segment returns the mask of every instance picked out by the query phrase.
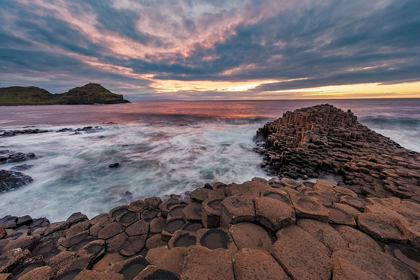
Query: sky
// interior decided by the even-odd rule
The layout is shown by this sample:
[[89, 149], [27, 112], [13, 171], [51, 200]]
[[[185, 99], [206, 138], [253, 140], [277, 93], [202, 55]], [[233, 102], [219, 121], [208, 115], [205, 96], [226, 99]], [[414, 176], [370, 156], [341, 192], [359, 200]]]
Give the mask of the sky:
[[191, 100], [258, 99], [294, 99], [420, 97], [420, 0], [252, 0], [236, 1], [180, 0], [142, 1], [120, 0], [64, 0], [0, 0], [0, 88], [14, 85], [42, 87], [53, 93], [67, 92], [70, 88], [92, 82], [99, 83], [116, 93], [123, 94], [128, 100], [171, 99]]

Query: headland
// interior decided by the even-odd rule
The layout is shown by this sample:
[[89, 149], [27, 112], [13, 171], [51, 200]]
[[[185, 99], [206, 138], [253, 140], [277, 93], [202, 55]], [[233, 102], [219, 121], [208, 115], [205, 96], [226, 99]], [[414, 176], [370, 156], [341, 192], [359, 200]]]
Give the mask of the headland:
[[99, 84], [94, 83], [90, 83], [83, 86], [74, 88], [65, 93], [57, 94], [52, 94], [46, 90], [38, 87], [21, 87], [17, 86], [0, 88], [0, 106], [27, 105], [71, 105], [94, 104], [110, 104], [129, 103], [129, 101], [125, 100], [122, 95], [113, 93]]

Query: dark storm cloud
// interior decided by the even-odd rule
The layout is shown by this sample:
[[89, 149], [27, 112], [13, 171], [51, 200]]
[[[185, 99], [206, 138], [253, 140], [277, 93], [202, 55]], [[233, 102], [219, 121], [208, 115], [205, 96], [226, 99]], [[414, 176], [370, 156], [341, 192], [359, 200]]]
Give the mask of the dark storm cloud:
[[[263, 84], [241, 95], [249, 98], [261, 92], [363, 83], [395, 83], [420, 80], [420, 0], [341, 0], [265, 1], [261, 0], [233, 1], [183, 1], [179, 0], [141, 1], [77, 1], [67, 2], [45, 1], [1, 1], [0, 20], [4, 23], [0, 27], [0, 86], [10, 86], [10, 74], [19, 75], [19, 81], [32, 83], [38, 75], [40, 86], [57, 84], [56, 88], [62, 88], [61, 77], [78, 80], [105, 80], [113, 88], [128, 92], [142, 89], [148, 98], [153, 95], [153, 81], [162, 80], [199, 81], [203, 80], [216, 81], [276, 80], [280, 82]], [[209, 91], [197, 96], [201, 98], [222, 94], [238, 95], [230, 92]], [[178, 92], [192, 96], [190, 92]]]

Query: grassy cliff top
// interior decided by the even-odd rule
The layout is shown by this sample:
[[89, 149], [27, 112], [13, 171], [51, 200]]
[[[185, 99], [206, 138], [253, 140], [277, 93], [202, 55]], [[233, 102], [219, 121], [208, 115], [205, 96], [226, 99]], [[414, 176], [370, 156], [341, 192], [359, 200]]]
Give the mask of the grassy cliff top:
[[94, 83], [90, 83], [83, 86], [74, 88], [65, 93], [59, 94], [52, 94], [46, 90], [41, 88], [30, 86], [32, 87], [23, 87], [15, 86], [3, 88], [0, 88], [0, 105], [43, 105], [66, 104], [108, 104], [129, 103], [129, 101], [125, 100], [122, 95], [115, 94], [110, 91], [99, 84]]

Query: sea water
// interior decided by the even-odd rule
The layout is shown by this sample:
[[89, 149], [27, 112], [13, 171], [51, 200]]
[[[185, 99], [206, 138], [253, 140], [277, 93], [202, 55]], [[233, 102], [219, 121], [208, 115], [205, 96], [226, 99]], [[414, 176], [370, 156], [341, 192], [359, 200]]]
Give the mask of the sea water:
[[[18, 163], [1, 164], [0, 168], [6, 170], [23, 163], [34, 165], [24, 172], [35, 179], [31, 184], [9, 192], [0, 194], [0, 217], [10, 214], [37, 217], [47, 217], [52, 221], [64, 220], [74, 212], [80, 211], [91, 218], [97, 214], [107, 212], [114, 207], [134, 200], [152, 196], [166, 197], [171, 194], [180, 194], [217, 181], [226, 183], [247, 181], [255, 177], [269, 178], [270, 174], [260, 167], [261, 156], [252, 151], [255, 144], [253, 138], [257, 129], [266, 122], [279, 117], [285, 112], [312, 105], [329, 103], [345, 110], [350, 109], [358, 116], [360, 122], [411, 150], [420, 151], [420, 99], [390, 99], [386, 100], [254, 101], [140, 101], [129, 104], [68, 106], [64, 105], [0, 107], [0, 130], [36, 128], [50, 130], [46, 133], [21, 135], [0, 138], [0, 150], [6, 149], [24, 153], [32, 152], [36, 154], [36, 159]], [[78, 133], [72, 131], [56, 132], [63, 128], [76, 129], [92, 125], [92, 129]], [[119, 162], [120, 168], [108, 168], [109, 164]]]

